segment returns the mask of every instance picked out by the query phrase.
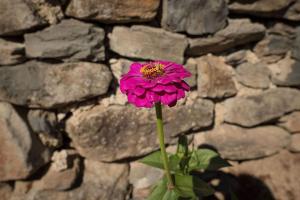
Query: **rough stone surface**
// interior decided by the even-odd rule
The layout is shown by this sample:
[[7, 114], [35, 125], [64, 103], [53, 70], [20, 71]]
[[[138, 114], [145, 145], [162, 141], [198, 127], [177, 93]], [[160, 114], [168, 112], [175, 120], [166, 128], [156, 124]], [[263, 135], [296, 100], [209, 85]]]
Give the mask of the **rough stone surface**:
[[191, 0], [187, 1], [173, 0], [163, 0], [162, 27], [168, 30], [178, 32], [186, 32], [193, 35], [198, 35], [202, 34], [213, 33], [225, 27], [228, 13], [228, 9], [225, 0], [205, 1], [207, 0]]
[[45, 148], [34, 134], [30, 130], [27, 126], [24, 120], [20, 117], [15, 109], [9, 103], [0, 102], [0, 139], [1, 143], [0, 148], [0, 181], [13, 180], [23, 179], [28, 177], [45, 164], [50, 161], [50, 152]]
[[124, 74], [128, 72], [130, 68], [130, 66], [133, 61], [129, 61], [131, 60], [120, 58], [122, 59], [111, 59], [109, 60], [110, 64], [110, 67], [114, 76], [118, 81], [119, 83], [122, 74]]
[[289, 148], [290, 151], [295, 152], [300, 152], [300, 134], [295, 134], [291, 136], [291, 142]]
[[237, 78], [238, 81], [242, 84], [249, 87], [256, 88], [260, 88], [264, 89], [269, 87], [270, 83], [270, 72], [266, 65], [258, 63], [256, 64], [249, 63], [245, 63], [240, 65], [239, 65], [236, 70]]
[[195, 59], [191, 58], [190, 57], [187, 61], [186, 65], [185, 63], [185, 68], [192, 74], [191, 77], [185, 79], [185, 80], [189, 85], [192, 88], [197, 86], [197, 63]]
[[[293, 200], [300, 199], [300, 190], [299, 192], [300, 179], [298, 178], [300, 174], [300, 154], [292, 154], [286, 151], [282, 151], [282, 152], [274, 156], [265, 159], [243, 162], [239, 165], [230, 168], [229, 172], [236, 176], [240, 176], [240, 180], [242, 180], [240, 187], [240, 194], [244, 194], [245, 199], [251, 199], [264, 200], [268, 199], [289, 200]], [[258, 179], [260, 181], [254, 181]]]
[[275, 1], [271, 0], [267, 0], [247, 1], [241, 1], [235, 0], [229, 5], [229, 9], [234, 12], [241, 13], [245, 13], [262, 16], [278, 16], [278, 13], [275, 13], [281, 11], [288, 7], [291, 3], [295, 1], [296, 0], [277, 0]]
[[11, 185], [7, 183], [3, 182], [1, 183], [0, 184], [0, 195], [2, 200], [10, 200], [11, 196], [13, 192], [13, 189]]
[[234, 66], [234, 67], [246, 62], [254, 64], [258, 63], [260, 61], [256, 55], [252, 51], [248, 50], [241, 50], [230, 54], [225, 57], [227, 65], [228, 64]]
[[232, 80], [233, 71], [230, 66], [225, 64], [225, 58], [218, 57], [211, 55], [207, 55], [196, 59], [198, 72], [198, 92], [201, 97], [220, 98], [234, 96], [237, 92], [233, 78]]
[[58, 122], [56, 114], [53, 112], [46, 111], [37, 109], [33, 110], [30, 110], [27, 114], [27, 119], [32, 131], [38, 134], [40, 139], [45, 146], [47, 146], [56, 148], [62, 145], [62, 136], [59, 130], [58, 126]]
[[110, 199], [117, 200], [121, 200], [125, 199], [128, 183], [128, 166], [124, 164], [107, 164], [89, 160], [85, 160], [85, 168], [83, 180], [82, 184], [79, 187], [69, 191], [63, 192], [56, 191], [52, 190], [47, 190], [38, 192], [33, 199], [38, 200], [42, 199], [45, 200], [54, 200], [52, 199], [61, 200], [70, 200], [68, 199], [77, 200], [106, 200]]
[[25, 49], [24, 44], [16, 42], [9, 41], [1, 39], [0, 40], [0, 50], [1, 48], [0, 55], [0, 66], [3, 65], [11, 65], [20, 63], [26, 60], [25, 55]]
[[103, 29], [94, 26], [94, 25], [81, 22], [73, 19], [64, 20], [60, 23], [52, 26], [41, 31], [29, 34], [25, 34], [26, 53], [28, 57], [37, 58], [49, 58], [66, 60], [71, 61], [86, 60], [97, 61], [104, 60], [105, 56], [103, 41], [104, 42], [105, 33]]
[[288, 54], [285, 58], [281, 60], [276, 63], [269, 65], [268, 66], [271, 71], [272, 82], [277, 85], [282, 86], [300, 86], [300, 61], [295, 60], [290, 58], [290, 54]]
[[37, 15], [36, 14], [31, 3], [23, 0], [1, 0], [0, 5], [0, 35], [18, 35], [23, 33], [28, 30], [45, 24], [45, 21]]
[[299, 13], [300, 7], [300, 1], [298, 0], [296, 0], [295, 3], [290, 6], [285, 13], [284, 12], [283, 18], [293, 21], [300, 21], [300, 11]]
[[267, 91], [260, 94], [234, 98], [230, 99], [225, 102], [225, 121], [227, 122], [236, 124], [248, 127], [254, 126], [278, 118], [286, 113], [296, 110], [300, 110], [300, 91], [295, 89], [283, 88], [278, 88], [276, 89], [271, 89]]
[[33, 61], [13, 67], [0, 67], [0, 100], [8, 101], [18, 105], [26, 105], [32, 107], [40, 107], [47, 108], [56, 107], [70, 103], [101, 95], [106, 93], [108, 89], [112, 76], [110, 71], [105, 65], [82, 62], [74, 63], [52, 64], [48, 64], [40, 62]]
[[109, 40], [110, 48], [114, 51], [121, 55], [135, 58], [139, 58], [157, 60], [169, 60], [180, 63], [183, 63], [183, 58], [184, 52], [188, 44], [186, 37], [183, 35], [168, 32], [158, 28], [154, 28], [143, 26], [133, 26], [130, 28], [117, 26], [113, 30], [111, 34], [109, 34]]
[[300, 112], [291, 112], [293, 113], [284, 116], [279, 119], [278, 125], [284, 128], [290, 132], [291, 133], [300, 133]]
[[[265, 126], [254, 128], [248, 129], [235, 126], [225, 124], [205, 133], [199, 133], [198, 135], [204, 134], [204, 141], [196, 142], [196, 144], [201, 145], [201, 142], [212, 146], [217, 149], [220, 154], [225, 158], [232, 160], [240, 160], [255, 159], [267, 156], [274, 154], [278, 152], [289, 144], [290, 140], [290, 134], [284, 130], [275, 126]], [[199, 140], [198, 139], [196, 134], [195, 141]]]
[[154, 18], [158, 9], [160, 2], [159, 0], [142, 0], [144, 1], [136, 0], [121, 0], [123, 1], [115, 0], [71, 0], [66, 10], [66, 14], [73, 17], [86, 20], [92, 20], [100, 22], [109, 23], [118, 22], [116, 23], [127, 22], [133, 22], [148, 21]]
[[296, 30], [296, 38], [293, 44], [293, 47], [292, 56], [296, 59], [300, 61], [300, 43], [299, 45], [300, 41], [300, 28], [299, 26]]
[[[66, 129], [69, 135], [73, 141], [74, 145], [81, 155], [90, 159], [105, 161], [110, 161], [122, 159], [134, 156], [140, 156], [158, 149], [158, 142], [156, 136], [155, 115], [154, 110], [139, 110], [131, 106], [115, 106], [105, 107], [100, 105], [86, 111], [77, 110], [67, 122]], [[173, 137], [181, 133], [184, 133], [190, 130], [197, 130], [211, 125], [212, 123], [214, 104], [210, 101], [206, 100], [196, 99], [191, 105], [185, 106], [178, 106], [164, 111], [164, 117], [166, 140], [167, 143], [174, 141]]]
[[187, 54], [193, 56], [203, 55], [209, 53], [218, 53], [239, 45], [241, 45], [256, 41], [260, 39], [264, 36], [265, 32], [265, 27], [258, 23], [253, 23], [248, 19], [230, 19], [227, 27], [219, 31], [214, 35], [210, 37], [200, 38], [189, 39], [189, 47], [187, 50]]

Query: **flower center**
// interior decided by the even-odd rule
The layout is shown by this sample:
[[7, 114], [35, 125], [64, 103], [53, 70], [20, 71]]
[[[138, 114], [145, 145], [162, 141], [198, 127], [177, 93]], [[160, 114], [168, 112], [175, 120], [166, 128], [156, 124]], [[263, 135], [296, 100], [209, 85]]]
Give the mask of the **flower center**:
[[143, 65], [141, 69], [140, 70], [140, 71], [145, 78], [150, 79], [156, 78], [163, 75], [164, 73], [164, 65], [160, 63], [150, 63]]

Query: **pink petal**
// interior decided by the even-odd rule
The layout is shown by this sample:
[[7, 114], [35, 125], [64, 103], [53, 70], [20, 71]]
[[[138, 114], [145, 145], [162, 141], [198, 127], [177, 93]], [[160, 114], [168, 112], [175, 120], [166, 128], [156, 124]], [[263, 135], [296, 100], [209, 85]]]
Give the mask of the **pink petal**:
[[164, 92], [165, 91], [169, 93], [174, 93], [178, 90], [177, 89], [174, 85], [170, 84], [166, 85], [165, 86]]
[[169, 105], [175, 104], [173, 103], [177, 101], [177, 97], [176, 93], [171, 94], [167, 93], [165, 93], [161, 98], [161, 103], [166, 104], [164, 105], [168, 105], [171, 104]]
[[134, 89], [134, 93], [138, 96], [140, 96], [144, 94], [145, 90], [145, 89], [140, 87], [137, 87]]
[[159, 84], [158, 84], [150, 90], [152, 90], [152, 91], [156, 92], [160, 92], [164, 90], [164, 86]]

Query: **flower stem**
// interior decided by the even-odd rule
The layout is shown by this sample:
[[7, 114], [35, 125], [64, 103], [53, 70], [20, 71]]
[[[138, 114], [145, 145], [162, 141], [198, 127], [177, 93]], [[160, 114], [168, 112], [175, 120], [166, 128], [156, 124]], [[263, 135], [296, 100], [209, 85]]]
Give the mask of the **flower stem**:
[[169, 189], [173, 189], [174, 188], [174, 184], [171, 176], [170, 169], [169, 165], [168, 158], [165, 146], [164, 139], [163, 121], [162, 116], [162, 107], [160, 103], [156, 103], [155, 106], [157, 121], [157, 133], [158, 135], [161, 152], [161, 154], [164, 166], [165, 173], [168, 181], [168, 187]]

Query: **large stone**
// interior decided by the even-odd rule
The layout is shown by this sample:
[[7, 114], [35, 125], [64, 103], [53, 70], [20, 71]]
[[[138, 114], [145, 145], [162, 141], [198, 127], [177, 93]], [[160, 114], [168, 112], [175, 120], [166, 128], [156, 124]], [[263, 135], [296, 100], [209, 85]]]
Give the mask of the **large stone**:
[[118, 22], [116, 23], [129, 22], [135, 22], [148, 21], [154, 18], [158, 9], [160, 2], [159, 0], [142, 0], [144, 1], [136, 0], [121, 0], [123, 1], [115, 0], [71, 0], [66, 10], [66, 14], [73, 17], [86, 20], [92, 20], [105, 23], [113, 23]]
[[293, 113], [284, 116], [279, 119], [278, 125], [284, 128], [290, 132], [291, 133], [300, 133], [300, 112], [298, 111], [294, 112], [291, 112]]
[[33, 199], [36, 200], [54, 200], [52, 199], [61, 200], [109, 200], [107, 199], [116, 200], [124, 200], [127, 192], [128, 182], [128, 166], [124, 164], [109, 164], [97, 162], [98, 161], [85, 160], [85, 168], [83, 180], [82, 184], [79, 187], [72, 190], [64, 191], [46, 190], [37, 192]]
[[[66, 129], [73, 142], [75, 147], [81, 155], [90, 159], [104, 161], [113, 161], [136, 156], [140, 156], [155, 150], [159, 147], [156, 135], [155, 114], [153, 109], [149, 110], [143, 109], [137, 109], [132, 106], [113, 106], [107, 107], [100, 105], [85, 111], [78, 110], [67, 122]], [[212, 125], [214, 105], [211, 101], [207, 100], [196, 99], [191, 105], [182, 106], [178, 106], [171, 109], [166, 108], [164, 112], [164, 119], [166, 139], [166, 143], [174, 142], [174, 136], [193, 130], [197, 130]]]
[[33, 8], [32, 4], [24, 0], [1, 0], [0, 3], [0, 35], [18, 35], [23, 33], [28, 30], [45, 24], [45, 21], [41, 19], [38, 15], [36, 15], [35, 11]]
[[248, 62], [238, 66], [236, 69], [236, 76], [238, 81], [242, 84], [249, 87], [256, 88], [260, 88], [264, 89], [269, 87], [270, 83], [270, 72], [266, 65], [259, 63], [255, 64], [249, 63]]
[[0, 100], [7, 101], [19, 105], [25, 105], [31, 107], [35, 107], [52, 108], [93, 97], [101, 95], [106, 93], [110, 84], [112, 77], [111, 73], [105, 65], [82, 62], [76, 63], [50, 64], [35, 61], [31, 61], [14, 67], [0, 67]]
[[295, 1], [296, 0], [278, 0], [274, 1], [270, 0], [266, 0], [248, 1], [232, 0], [229, 6], [230, 11], [238, 13], [244, 13], [261, 16], [270, 16], [279, 17], [283, 15], [285, 9]]
[[1, 39], [0, 40], [0, 50], [1, 48], [0, 55], [0, 66], [3, 65], [11, 65], [20, 63], [24, 61], [25, 61], [25, 49], [24, 44], [16, 42], [9, 41]]
[[130, 67], [130, 66], [133, 61], [129, 61], [131, 60], [120, 58], [122, 59], [111, 59], [109, 60], [110, 66], [111, 69], [114, 76], [118, 81], [119, 82], [121, 78], [121, 76], [129, 71]]
[[[205, 144], [213, 146], [223, 157], [232, 160], [238, 160], [255, 159], [267, 156], [274, 154], [278, 152], [289, 144], [290, 140], [290, 134], [284, 130], [275, 126], [265, 126], [254, 128], [249, 129], [243, 128], [236, 126], [224, 124], [210, 131], [203, 133], [196, 134], [195, 140], [197, 145]], [[200, 140], [196, 137], [202, 138], [201, 134], [204, 134], [204, 141], [197, 142]]]
[[178, 32], [186, 32], [193, 35], [197, 35], [210, 33], [214, 33], [219, 30], [225, 27], [228, 13], [228, 9], [225, 0], [205, 1], [207, 0], [190, 0], [186, 1], [174, 0], [163, 0], [162, 27], [168, 30]]
[[2, 200], [10, 200], [13, 192], [13, 187], [8, 183], [3, 182], [1, 183], [0, 184], [0, 195]]
[[276, 89], [271, 89], [267, 91], [260, 94], [240, 97], [230, 99], [225, 102], [225, 121], [231, 123], [238, 124], [247, 127], [255, 126], [268, 121], [273, 120], [280, 117], [286, 113], [296, 110], [300, 110], [300, 91], [295, 89], [283, 88], [278, 88]]
[[245, 198], [238, 198], [241, 199], [270, 200], [274, 199], [281, 200], [293, 200], [300, 199], [300, 189], [299, 191], [300, 179], [298, 178], [300, 175], [300, 154], [293, 154], [286, 151], [282, 151], [282, 152], [274, 156], [269, 157], [264, 159], [255, 160], [251, 161], [243, 162], [239, 165], [229, 168], [229, 172], [240, 180], [239, 190], [236, 194], [239, 196], [243, 196]]
[[198, 72], [198, 92], [201, 97], [220, 98], [234, 96], [237, 92], [232, 76], [233, 76], [233, 70], [230, 65], [225, 64], [225, 59], [221, 57], [217, 57], [212, 55], [207, 55], [196, 59]]
[[295, 135], [292, 135], [291, 140], [290, 147], [289, 145], [289, 150], [293, 152], [300, 152], [300, 134], [294, 134]]
[[23, 119], [19, 115], [15, 109], [9, 103], [0, 102], [0, 158], [0, 181], [23, 179], [28, 177], [38, 170], [43, 165], [50, 161], [50, 153], [41, 143], [38, 139], [36, 135], [32, 133]]
[[54, 25], [41, 31], [33, 33], [27, 34], [25, 36], [26, 56], [34, 58], [49, 58], [66, 60], [71, 61], [86, 60], [90, 60], [95, 62], [105, 59], [105, 50], [103, 42], [104, 42], [105, 33], [103, 29], [94, 26], [94, 25], [81, 22], [73, 19], [65, 20], [58, 24], [59, 25]]
[[183, 63], [184, 52], [188, 44], [185, 36], [180, 34], [172, 33], [166, 31], [162, 29], [143, 26], [133, 26], [130, 28], [117, 26], [113, 30], [109, 37], [110, 48], [114, 51], [121, 55], [135, 58], [139, 58], [157, 60], [170, 60], [179, 63]]
[[193, 56], [203, 55], [209, 53], [218, 53], [234, 47], [236, 46], [245, 44], [259, 40], [264, 36], [265, 32], [265, 27], [258, 23], [253, 23], [248, 19], [230, 19], [227, 27], [222, 30], [218, 31], [217, 33], [210, 37], [200, 38], [189, 39], [189, 47], [187, 50], [187, 54]]
[[271, 71], [272, 82], [277, 85], [282, 86], [300, 86], [300, 61], [295, 60], [291, 58], [289, 54], [284, 58], [276, 63], [269, 65], [268, 66]]
[[300, 61], [300, 28], [299, 26], [296, 30], [296, 38], [293, 44], [293, 48], [292, 53], [293, 58], [294, 58]]
[[195, 59], [193, 58], [189, 58], [187, 61], [186, 65], [185, 63], [185, 68], [191, 73], [191, 77], [186, 78], [185, 80], [189, 85], [192, 88], [197, 86], [197, 63]]

